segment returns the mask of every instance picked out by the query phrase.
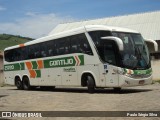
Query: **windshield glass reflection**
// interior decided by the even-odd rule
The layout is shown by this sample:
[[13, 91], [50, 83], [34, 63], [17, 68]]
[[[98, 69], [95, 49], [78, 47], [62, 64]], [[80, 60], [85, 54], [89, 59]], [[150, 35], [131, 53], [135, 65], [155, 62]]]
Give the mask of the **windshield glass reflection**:
[[145, 69], [150, 67], [149, 54], [147, 47], [141, 35], [140, 34], [130, 33], [114, 32], [113, 31], [113, 35], [116, 37], [120, 37], [118, 38], [122, 39], [124, 46], [124, 51], [122, 52], [121, 53], [123, 66], [127, 68], [134, 69]]

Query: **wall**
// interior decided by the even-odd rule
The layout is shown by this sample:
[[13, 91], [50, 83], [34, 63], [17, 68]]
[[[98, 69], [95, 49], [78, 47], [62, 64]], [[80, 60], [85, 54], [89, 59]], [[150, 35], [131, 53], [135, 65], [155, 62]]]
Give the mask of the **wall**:
[[151, 62], [153, 73], [153, 80], [160, 80], [160, 60], [156, 59], [154, 60], [151, 61]]
[[1, 55], [0, 58], [0, 86], [2, 86], [4, 82], [3, 67], [3, 59]]
[[150, 42], [146, 42], [149, 52], [150, 53], [154, 53], [155, 52], [154, 45], [154, 44]]

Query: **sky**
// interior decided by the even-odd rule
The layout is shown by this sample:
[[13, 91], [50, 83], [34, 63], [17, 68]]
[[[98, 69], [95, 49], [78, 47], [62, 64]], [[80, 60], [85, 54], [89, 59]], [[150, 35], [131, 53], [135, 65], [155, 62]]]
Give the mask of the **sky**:
[[7, 34], [11, 34], [24, 36], [26, 37], [37, 38], [45, 36], [57, 26], [58, 24], [63, 23], [94, 19], [110, 17], [115, 16], [125, 15], [132, 14], [147, 12], [156, 11], [160, 10], [160, 0], [0, 0], [0, 34], [6, 33]]

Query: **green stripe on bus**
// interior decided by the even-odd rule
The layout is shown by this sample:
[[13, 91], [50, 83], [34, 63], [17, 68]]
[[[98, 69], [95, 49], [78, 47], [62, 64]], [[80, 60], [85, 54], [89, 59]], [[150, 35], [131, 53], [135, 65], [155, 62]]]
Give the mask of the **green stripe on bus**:
[[[84, 65], [84, 55], [80, 55], [78, 56], [74, 56], [66, 57], [51, 59], [43, 60], [44, 66], [44, 68], [48, 68], [61, 67], [66, 67], [80, 65]], [[12, 64], [4, 65], [4, 71], [11, 71], [24, 70], [28, 68], [25, 68], [25, 66], [24, 62], [20, 62], [22, 63], [18, 63]], [[38, 66], [37, 61], [31, 61], [32, 65], [32, 69], [35, 70], [39, 69], [38, 68]]]
[[25, 64], [24, 63], [20, 63], [21, 69], [21, 70], [25, 70]]
[[14, 63], [16, 64], [12, 64], [4, 65], [4, 71], [10, 71], [23, 70], [25, 69], [24, 63]]
[[78, 56], [81, 62], [80, 65], [84, 65], [84, 55], [80, 55]]
[[150, 69], [146, 70], [134, 70], [134, 74], [136, 75], [147, 74], [151, 74], [152, 70], [153, 69]]
[[[152, 73], [152, 69], [151, 68], [146, 70], [132, 70], [134, 75], [135, 74], [135, 75], [150, 74]], [[124, 69], [124, 72], [127, 73], [127, 70], [129, 70], [129, 69]], [[131, 69], [130, 70], [131, 70]]]
[[36, 77], [39, 78], [41, 77], [41, 71], [39, 70], [35, 70], [37, 75]]
[[30, 62], [32, 63], [32, 69], [37, 69], [38, 67], [37, 62], [35, 61]]

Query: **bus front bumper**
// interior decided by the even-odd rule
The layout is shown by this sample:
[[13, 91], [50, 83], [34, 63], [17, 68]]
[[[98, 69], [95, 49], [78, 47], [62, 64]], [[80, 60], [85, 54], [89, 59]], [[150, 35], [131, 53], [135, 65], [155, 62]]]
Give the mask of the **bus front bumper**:
[[152, 75], [149, 75], [151, 76], [144, 78], [146, 77], [139, 78], [135, 78], [129, 77], [125, 75], [120, 75], [119, 80], [119, 87], [125, 87], [140, 86], [147, 85], [152, 83]]

